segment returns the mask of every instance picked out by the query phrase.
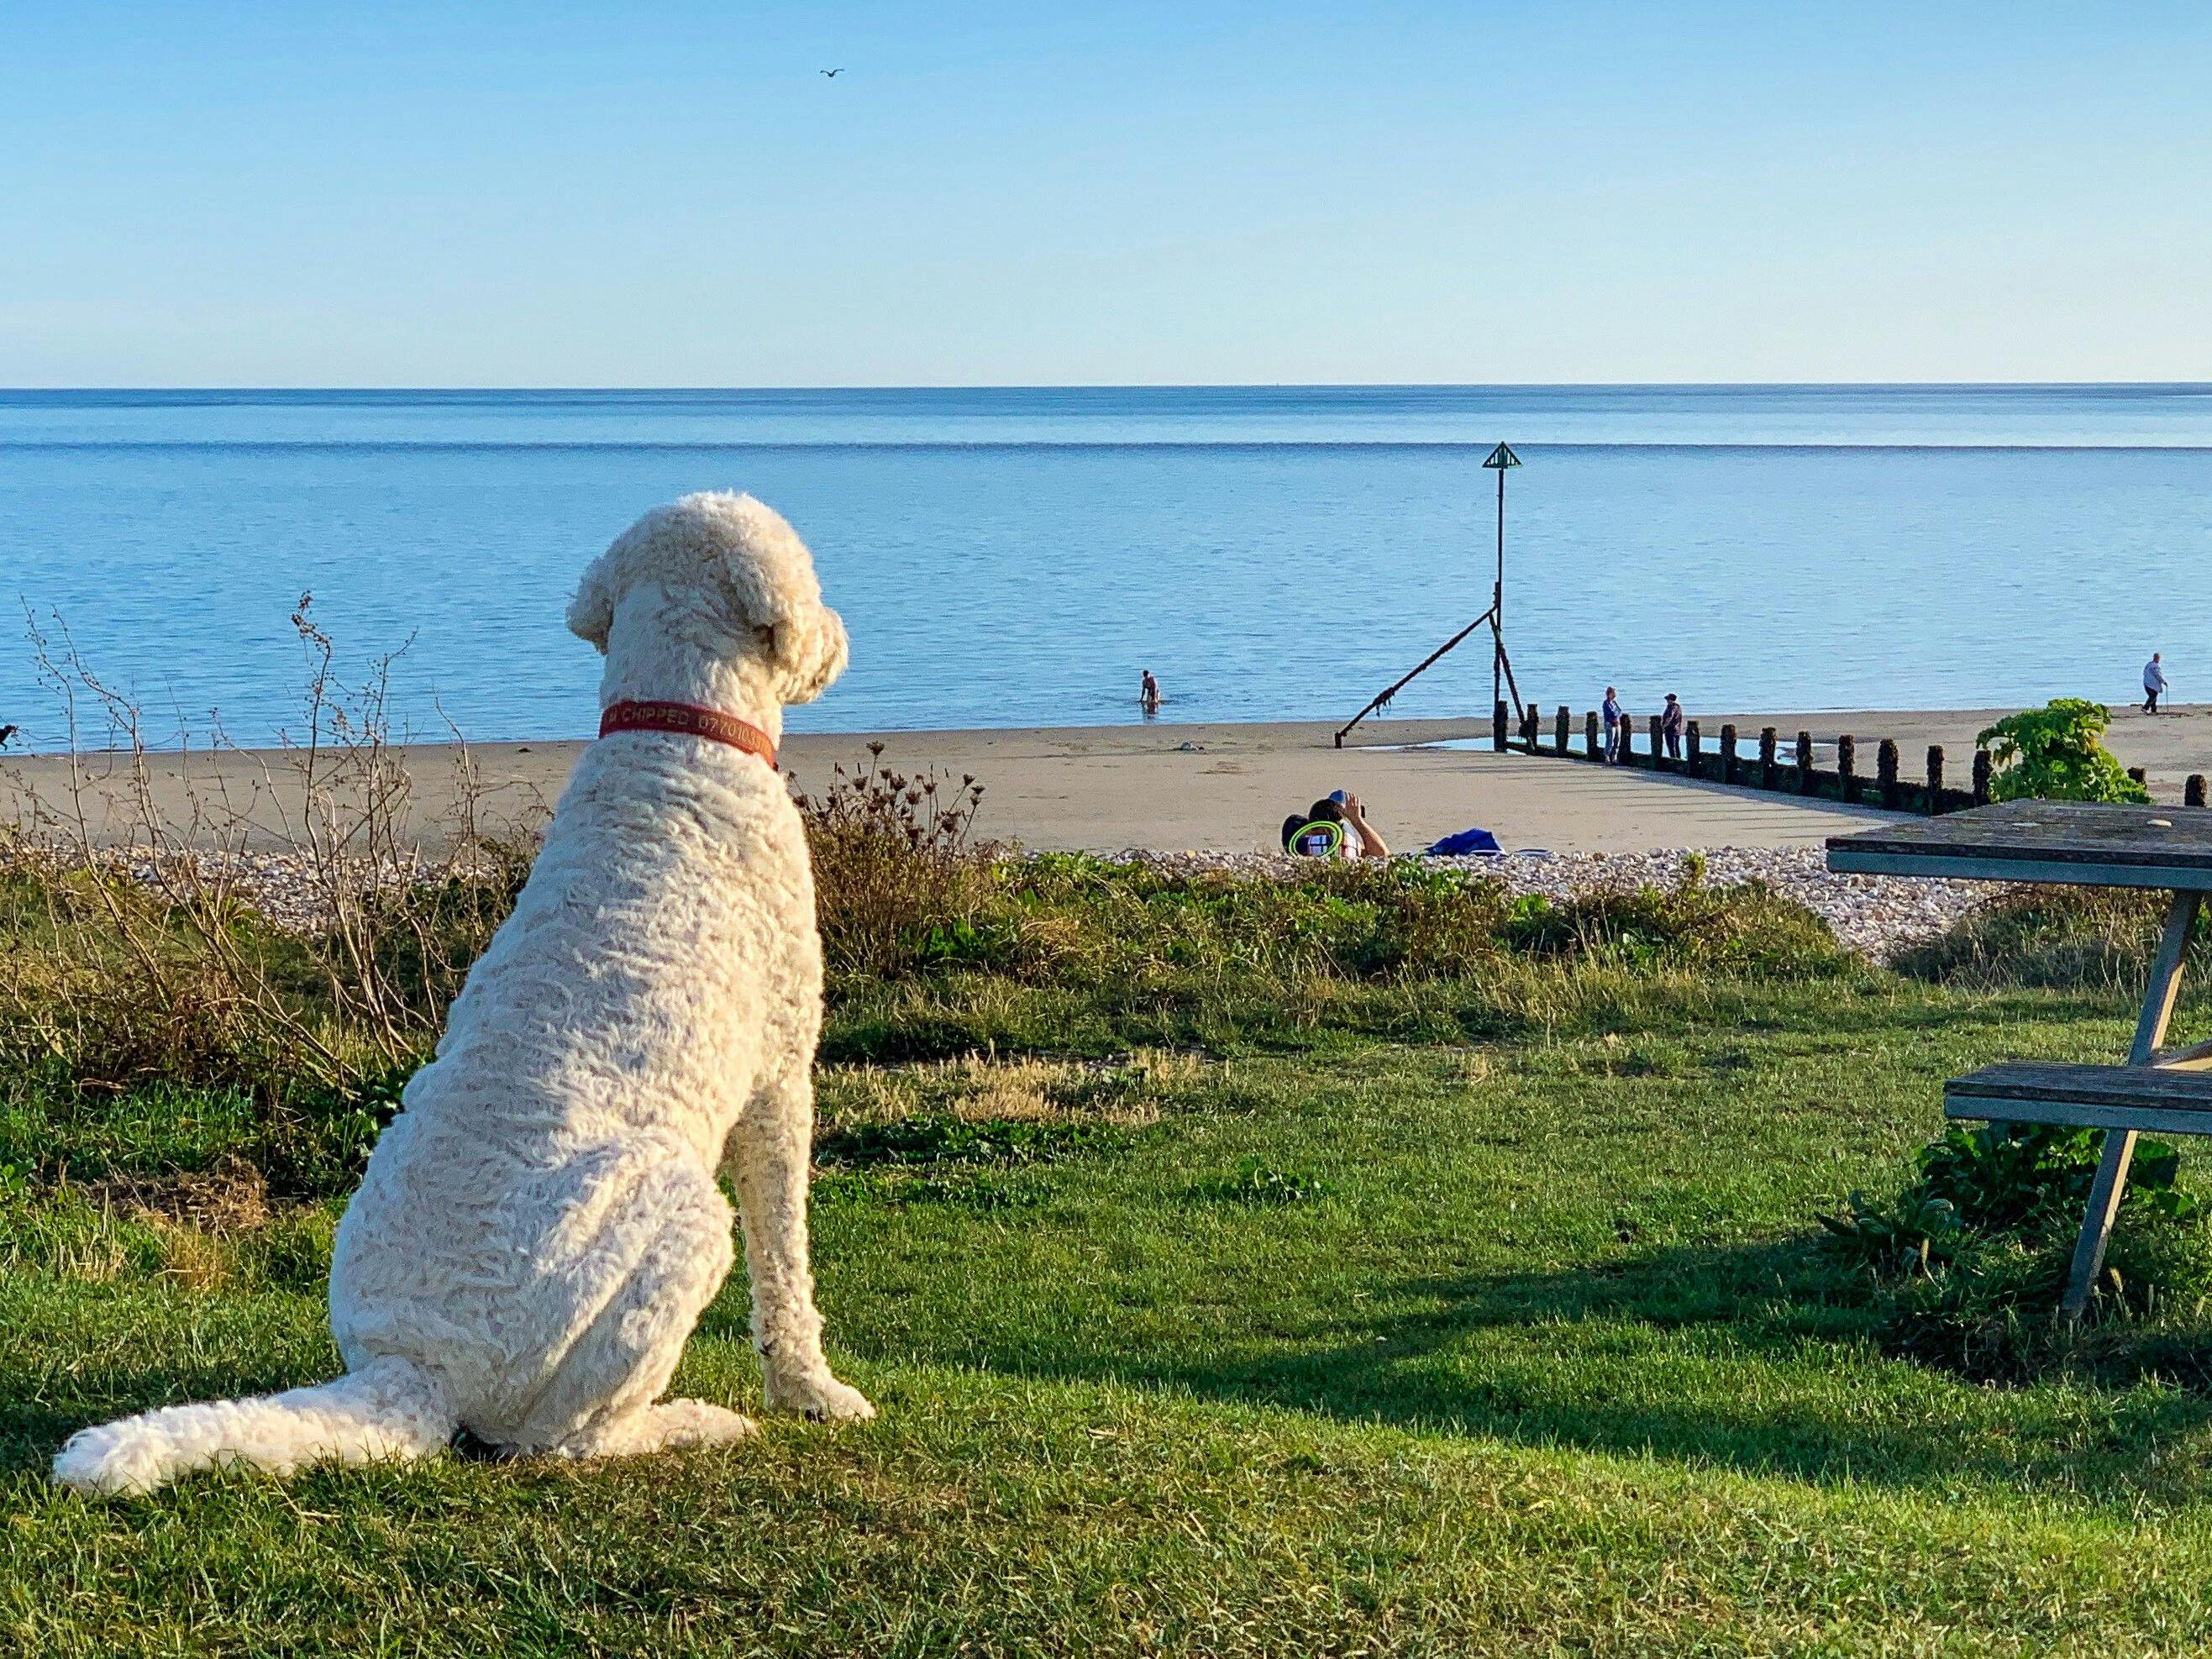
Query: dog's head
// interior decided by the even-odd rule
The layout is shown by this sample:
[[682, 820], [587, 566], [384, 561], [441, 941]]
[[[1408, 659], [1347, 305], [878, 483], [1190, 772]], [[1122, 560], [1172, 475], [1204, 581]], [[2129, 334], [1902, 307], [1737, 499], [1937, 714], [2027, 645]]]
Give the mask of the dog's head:
[[650, 589], [660, 611], [672, 599], [747, 654], [757, 654], [775, 672], [778, 701], [796, 704], [817, 698], [845, 667], [848, 644], [842, 618], [824, 604], [809, 550], [781, 515], [747, 494], [698, 493], [647, 512], [586, 569], [568, 611], [568, 626], [604, 653], [624, 602]]

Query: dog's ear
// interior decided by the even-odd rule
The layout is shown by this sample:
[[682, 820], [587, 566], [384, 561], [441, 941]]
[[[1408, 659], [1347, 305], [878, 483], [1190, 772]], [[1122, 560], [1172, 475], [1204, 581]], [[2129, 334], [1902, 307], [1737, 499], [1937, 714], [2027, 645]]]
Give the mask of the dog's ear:
[[613, 620], [613, 599], [605, 572], [605, 560], [604, 556], [586, 568], [568, 609], [566, 621], [569, 629], [605, 654]]
[[790, 689], [784, 700], [789, 704], [814, 701], [842, 672], [848, 661], [848, 644], [846, 630], [838, 612], [817, 604], [802, 611], [788, 613], [773, 623], [772, 659], [787, 676]]

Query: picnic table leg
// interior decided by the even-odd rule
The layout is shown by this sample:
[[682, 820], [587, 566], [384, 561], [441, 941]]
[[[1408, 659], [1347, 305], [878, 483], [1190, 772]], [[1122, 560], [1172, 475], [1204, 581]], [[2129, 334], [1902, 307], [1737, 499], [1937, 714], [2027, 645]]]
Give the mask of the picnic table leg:
[[[2107, 1130], [2100, 1165], [2094, 1182], [2061, 1312], [2069, 1319], [2078, 1318], [2086, 1308], [2088, 1295], [2101, 1272], [2113, 1222], [2122, 1197], [2136, 1139], [2136, 1131]], [[2203, 895], [2186, 890], [2175, 893], [2151, 971], [2128, 1064], [2148, 1066], [2166, 1032], [2180, 985], [2183, 957]]]

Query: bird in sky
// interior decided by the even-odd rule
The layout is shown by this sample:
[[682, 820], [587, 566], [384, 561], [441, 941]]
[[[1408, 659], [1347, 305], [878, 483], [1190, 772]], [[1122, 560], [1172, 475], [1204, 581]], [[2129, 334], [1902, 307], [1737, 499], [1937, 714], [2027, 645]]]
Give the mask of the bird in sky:
[[824, 77], [833, 78], [842, 71], [841, 67], [834, 69], [825, 69], [819, 71]]

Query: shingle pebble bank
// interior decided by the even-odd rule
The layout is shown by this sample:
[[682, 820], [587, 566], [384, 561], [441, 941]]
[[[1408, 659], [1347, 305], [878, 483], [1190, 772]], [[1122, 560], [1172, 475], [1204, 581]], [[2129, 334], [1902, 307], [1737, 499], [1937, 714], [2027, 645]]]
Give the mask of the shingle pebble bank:
[[[223, 886], [276, 927], [295, 934], [313, 934], [327, 927], [332, 919], [325, 882], [310, 859], [297, 854], [198, 849], [190, 855], [191, 870], [180, 866], [175, 854], [159, 861], [150, 851], [133, 848], [126, 856], [131, 878], [146, 885], [179, 890], [179, 884], [195, 878], [208, 884]], [[440, 874], [423, 863], [410, 869], [387, 869], [375, 884], [388, 892]], [[365, 884], [369, 872], [365, 869], [350, 878]], [[161, 865], [167, 863], [170, 872], [165, 883]]]
[[[1759, 881], [1821, 916], [1844, 946], [1878, 961], [1942, 933], [1995, 890], [1991, 884], [1847, 875], [1829, 872], [1820, 848], [1701, 849], [1704, 882], [1717, 887]], [[1537, 894], [1559, 901], [1583, 893], [1678, 884], [1688, 874], [1692, 849], [1677, 848], [1632, 853], [1525, 853], [1425, 860], [1437, 866], [1498, 881], [1512, 895]], [[281, 927], [306, 933], [327, 924], [329, 911], [310, 861], [296, 854], [245, 852], [198, 854], [203, 877], [229, 881], [239, 896]], [[1116, 856], [1178, 874], [1224, 872], [1245, 876], [1289, 878], [1310, 866], [1304, 860], [1265, 853], [1170, 852], [1132, 848]], [[129, 863], [134, 877], [152, 884], [157, 873], [152, 855], [135, 852]], [[395, 871], [385, 879], [396, 886], [404, 877]], [[419, 880], [433, 873], [426, 867], [410, 874]]]
[[[1693, 855], [1704, 860], [1703, 882], [1724, 887], [1758, 880], [1820, 916], [1844, 946], [1878, 961], [1942, 933], [1997, 889], [1996, 884], [1840, 874], [1830, 872], [1819, 847], [1677, 848], [1632, 853], [1514, 853], [1489, 856], [1424, 858], [1425, 862], [1500, 882], [1512, 895], [1537, 894], [1556, 901], [1589, 892], [1674, 885], [1686, 879]], [[1305, 861], [1274, 854], [1166, 853], [1132, 848], [1120, 856], [1180, 874], [1220, 871], [1249, 875], [1293, 876]]]

